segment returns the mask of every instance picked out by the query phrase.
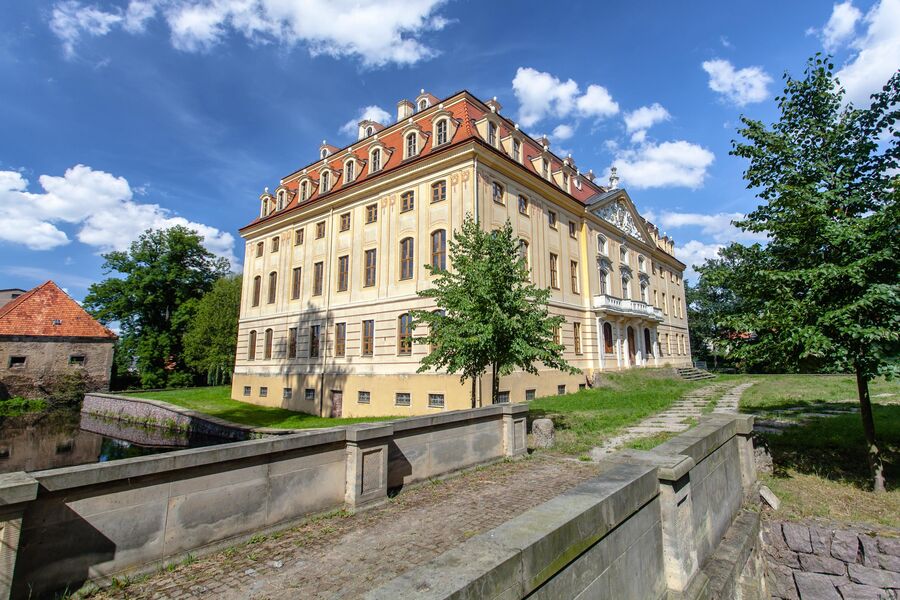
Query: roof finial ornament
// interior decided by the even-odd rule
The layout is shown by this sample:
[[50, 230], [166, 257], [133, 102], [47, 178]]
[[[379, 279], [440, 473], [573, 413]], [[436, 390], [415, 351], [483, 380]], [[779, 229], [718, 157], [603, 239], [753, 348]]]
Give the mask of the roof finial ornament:
[[420, 90], [420, 95], [424, 95], [425, 93], [425, 89], [423, 88], [421, 89]]
[[269, 194], [269, 190], [268, 186], [265, 186], [264, 189], [264, 194]]
[[614, 166], [610, 168], [609, 185], [610, 189], [617, 189], [619, 182], [619, 178], [617, 174], [617, 168]]
[[324, 140], [323, 138], [322, 143], [323, 146], [327, 144], [327, 142], [325, 138]]

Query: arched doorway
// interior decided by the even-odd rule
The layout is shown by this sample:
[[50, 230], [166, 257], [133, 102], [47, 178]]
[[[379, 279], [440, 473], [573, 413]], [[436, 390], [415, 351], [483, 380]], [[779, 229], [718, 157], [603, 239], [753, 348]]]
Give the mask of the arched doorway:
[[636, 355], [635, 332], [632, 326], [628, 326], [627, 331], [628, 355], [629, 365], [635, 365], [636, 361]]
[[649, 329], [645, 327], [644, 332], [644, 343], [645, 351], [647, 356], [653, 356], [653, 347], [651, 341], [651, 334]]

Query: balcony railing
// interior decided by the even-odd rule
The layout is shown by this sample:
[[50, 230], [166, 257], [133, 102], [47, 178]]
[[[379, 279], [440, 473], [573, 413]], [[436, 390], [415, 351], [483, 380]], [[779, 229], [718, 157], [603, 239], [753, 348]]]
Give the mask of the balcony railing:
[[594, 296], [593, 309], [603, 310], [612, 314], [641, 317], [659, 321], [663, 321], [663, 315], [661, 310], [641, 301], [617, 298], [606, 294]]

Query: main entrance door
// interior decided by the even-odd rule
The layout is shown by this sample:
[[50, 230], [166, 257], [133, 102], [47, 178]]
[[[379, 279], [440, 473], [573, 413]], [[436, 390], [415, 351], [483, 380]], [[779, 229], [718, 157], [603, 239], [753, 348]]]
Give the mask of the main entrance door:
[[340, 418], [342, 415], [342, 400], [343, 394], [342, 390], [331, 390], [331, 418]]
[[633, 327], [629, 326], [627, 329], [627, 337], [629, 356], [629, 365], [635, 365], [636, 361], [636, 356], [635, 333]]

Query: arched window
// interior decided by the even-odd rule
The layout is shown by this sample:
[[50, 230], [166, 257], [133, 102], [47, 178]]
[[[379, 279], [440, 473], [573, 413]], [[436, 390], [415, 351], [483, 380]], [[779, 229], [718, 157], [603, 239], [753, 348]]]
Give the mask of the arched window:
[[448, 122], [446, 118], [445, 118], [438, 121], [436, 125], [436, 145], [440, 145], [445, 144], [448, 140]]
[[648, 288], [646, 283], [642, 282], [640, 286], [641, 301], [645, 303], [649, 303], [648, 298]]
[[322, 150], [321, 149], [320, 158], [325, 159], [328, 155], [328, 150], [324, 148]]
[[330, 173], [326, 171], [326, 172], [322, 173], [321, 178], [321, 193], [325, 193], [329, 191], [330, 185]]
[[597, 238], [598, 242], [598, 252], [604, 255], [608, 255], [608, 251], [607, 240], [605, 236], [598, 234]]
[[525, 262], [525, 266], [530, 269], [529, 252], [529, 245], [527, 241], [519, 239], [519, 245], [518, 250], [519, 258]]
[[428, 107], [428, 103], [427, 99], [421, 99], [419, 103], [419, 110], [424, 110]]
[[353, 181], [355, 177], [355, 165], [353, 161], [348, 161], [345, 165], [345, 179], [348, 183]]
[[302, 181], [300, 188], [300, 201], [302, 202], [307, 200], [308, 196], [308, 185], [307, 181]]
[[269, 273], [268, 284], [268, 303], [271, 304], [275, 302], [276, 295], [277, 277], [277, 272], [273, 271]]
[[413, 238], [404, 238], [400, 243], [401, 248], [400, 271], [400, 280], [410, 279], [413, 277], [414, 265], [414, 242]]
[[512, 148], [513, 154], [513, 158], [516, 162], [520, 162], [521, 148], [521, 144], [519, 140], [513, 140], [513, 144]]
[[407, 135], [406, 140], [406, 149], [407, 157], [411, 157], [417, 155], [417, 134], [414, 132]]
[[644, 328], [644, 337], [645, 349], [648, 356], [653, 356], [653, 349], [651, 341], [651, 336], [649, 328]]
[[407, 355], [411, 354], [412, 343], [411, 318], [409, 314], [405, 313], [398, 318], [398, 354], [403, 355]]
[[371, 163], [370, 172], [378, 172], [381, 168], [381, 150], [376, 148], [372, 151], [371, 156]]
[[646, 272], [646, 268], [645, 259], [643, 256], [639, 256], [638, 259], [638, 267], [640, 272]]
[[497, 138], [497, 126], [492, 122], [488, 122], [488, 143], [492, 146], [496, 146]]
[[259, 306], [260, 301], [261, 289], [261, 276], [255, 276], [253, 281], [252, 300], [252, 306]]
[[282, 189], [278, 194], [278, 199], [277, 210], [282, 210], [284, 207], [285, 193]]
[[249, 333], [247, 356], [247, 360], [255, 360], [256, 356], [257, 336], [257, 331], [252, 329]]
[[599, 283], [600, 291], [599, 289], [601, 295], [609, 295], [609, 274], [606, 270], [602, 269], [599, 272]]
[[612, 328], [609, 323], [603, 323], [603, 333], [604, 351], [607, 353], [613, 353], [613, 337]]
[[265, 330], [264, 345], [264, 359], [272, 359], [273, 334], [273, 330], [271, 328]]
[[630, 280], [627, 276], [623, 275], [622, 278], [622, 297], [625, 299], [630, 299], [631, 295]]
[[433, 269], [437, 271], [442, 271], [446, 269], [446, 231], [442, 229], [434, 231], [431, 235], [431, 264]]
[[374, 131], [374, 129], [372, 126], [368, 126], [365, 131], [365, 134], [367, 137], [373, 135]]

